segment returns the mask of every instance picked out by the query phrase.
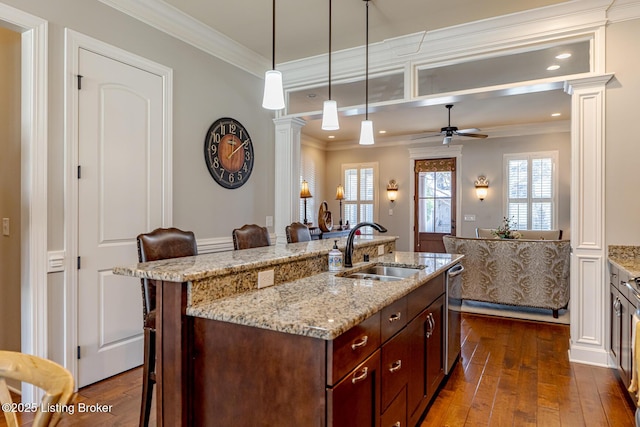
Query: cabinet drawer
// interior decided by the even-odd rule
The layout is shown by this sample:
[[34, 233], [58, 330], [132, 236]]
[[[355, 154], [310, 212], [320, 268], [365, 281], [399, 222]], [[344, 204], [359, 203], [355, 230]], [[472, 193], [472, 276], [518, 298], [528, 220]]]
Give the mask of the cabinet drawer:
[[381, 312], [380, 324], [381, 340], [383, 343], [403, 328], [407, 323], [407, 300], [405, 296], [394, 303], [384, 308]]
[[421, 313], [424, 308], [428, 306], [441, 295], [445, 292], [444, 272], [430, 280], [425, 284], [408, 295], [408, 316], [409, 320], [413, 319], [416, 316]]
[[385, 411], [399, 391], [406, 389], [406, 385], [409, 379], [409, 352], [410, 336], [405, 329], [382, 346], [381, 359], [381, 410]]
[[619, 289], [618, 274], [618, 268], [612, 264], [610, 262], [609, 264], [609, 268], [610, 284], [614, 286], [618, 289]]
[[630, 277], [626, 270], [620, 269], [618, 269], [618, 283], [617, 281], [618, 288], [621, 294], [623, 294], [627, 299], [631, 299], [633, 297], [632, 296], [628, 288], [625, 283], [626, 282], [630, 279]]
[[380, 311], [364, 321], [345, 332], [334, 340], [328, 342], [327, 353], [327, 385], [330, 386], [337, 383], [340, 379], [376, 350], [381, 345], [380, 334]]
[[406, 414], [407, 410], [406, 401], [406, 388], [403, 388], [394, 399], [388, 409], [382, 414], [381, 421], [381, 427], [403, 427], [407, 426], [407, 416]]

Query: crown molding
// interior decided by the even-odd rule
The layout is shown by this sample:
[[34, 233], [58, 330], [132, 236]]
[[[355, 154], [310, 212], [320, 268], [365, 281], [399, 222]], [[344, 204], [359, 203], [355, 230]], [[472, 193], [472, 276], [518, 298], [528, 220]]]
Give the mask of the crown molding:
[[263, 78], [264, 71], [271, 68], [271, 61], [259, 55], [255, 52], [170, 5], [160, 0], [98, 0], [102, 3], [176, 38], [251, 74]]
[[609, 9], [608, 14], [609, 21], [612, 23], [616, 23], [636, 19], [640, 19], [640, 1], [636, 0], [616, 0]]
[[[483, 133], [489, 134], [489, 139], [520, 137], [534, 135], [569, 133], [571, 129], [569, 120], [559, 120], [557, 121], [530, 123], [502, 126], [490, 128], [483, 128]], [[462, 138], [454, 139], [455, 143], [451, 144], [446, 147], [442, 145], [442, 136], [437, 136], [416, 140], [411, 140], [411, 135], [405, 135], [384, 137], [376, 134], [376, 141], [375, 145], [363, 148], [375, 148], [404, 146], [411, 147], [443, 147], [442, 150], [448, 150], [452, 147], [462, 146], [468, 143], [474, 143], [472, 138]], [[350, 141], [330, 142], [326, 144], [325, 151], [353, 150], [355, 148], [360, 147], [357, 140]]]
[[[565, 38], [581, 36], [590, 36], [607, 23], [607, 10], [612, 0], [574, 0], [569, 2], [487, 19], [422, 33], [410, 34], [369, 45], [369, 61], [370, 75], [394, 70], [403, 71], [409, 66], [431, 66], [457, 62], [463, 58], [489, 56], [493, 55], [497, 52], [539, 43], [551, 43]], [[326, 80], [326, 67], [327, 55], [323, 54], [294, 61], [278, 64], [278, 68], [283, 74], [285, 89], [290, 89], [317, 84]], [[355, 76], [362, 78], [362, 66], [365, 56], [365, 46], [332, 52], [333, 81], [337, 83]], [[412, 54], [406, 52], [417, 51]]]

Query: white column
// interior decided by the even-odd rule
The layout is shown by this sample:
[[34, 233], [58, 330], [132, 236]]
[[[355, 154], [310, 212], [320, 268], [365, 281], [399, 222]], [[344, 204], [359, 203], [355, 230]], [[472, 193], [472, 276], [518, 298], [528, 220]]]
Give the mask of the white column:
[[572, 160], [571, 183], [571, 242], [572, 250], [571, 261], [570, 328], [571, 334], [569, 355], [571, 361], [603, 366], [608, 366], [607, 335], [607, 283], [606, 270], [607, 252], [605, 236], [605, 86], [613, 75], [602, 75], [567, 82], [566, 90], [572, 97], [571, 128], [571, 156]]
[[300, 189], [300, 160], [301, 144], [300, 139], [301, 129], [307, 122], [298, 118], [274, 118], [275, 128], [275, 195], [274, 218], [274, 228], [277, 242], [286, 241], [285, 232], [285, 227], [298, 218], [299, 195]]

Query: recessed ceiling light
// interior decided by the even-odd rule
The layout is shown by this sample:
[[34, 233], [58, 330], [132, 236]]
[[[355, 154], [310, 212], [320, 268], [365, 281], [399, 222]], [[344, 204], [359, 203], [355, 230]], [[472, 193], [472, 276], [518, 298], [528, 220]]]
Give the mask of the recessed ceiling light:
[[556, 56], [554, 57], [557, 59], [566, 59], [572, 56], [572, 54], [567, 52], [568, 53], [563, 53]]
[[308, 96], [307, 97], [311, 99], [315, 98], [317, 95], [314, 93], [310, 93], [306, 95]]
[[387, 131], [385, 130], [379, 130], [379, 134], [386, 134]]
[[328, 138], [330, 139], [334, 139], [335, 137], [335, 135], [329, 135]]
[[561, 113], [557, 112], [556, 113], [552, 113], [551, 116], [553, 117], [557, 117], [561, 116]]
[[553, 65], [552, 65], [548, 67], [547, 68], [548, 71], [553, 71], [559, 69], [560, 67], [560, 66], [555, 64]]

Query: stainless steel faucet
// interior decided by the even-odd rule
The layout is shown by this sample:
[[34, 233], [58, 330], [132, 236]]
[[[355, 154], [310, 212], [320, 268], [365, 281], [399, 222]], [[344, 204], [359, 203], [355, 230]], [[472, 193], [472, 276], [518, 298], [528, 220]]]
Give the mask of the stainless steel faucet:
[[379, 232], [383, 233], [388, 232], [386, 228], [379, 224], [371, 222], [363, 222], [355, 225], [351, 230], [348, 236], [345, 251], [344, 267], [353, 267], [352, 258], [354, 247], [354, 240], [356, 232], [359, 228], [366, 226], [370, 226]]

